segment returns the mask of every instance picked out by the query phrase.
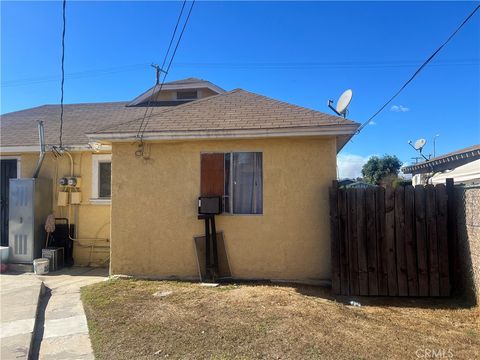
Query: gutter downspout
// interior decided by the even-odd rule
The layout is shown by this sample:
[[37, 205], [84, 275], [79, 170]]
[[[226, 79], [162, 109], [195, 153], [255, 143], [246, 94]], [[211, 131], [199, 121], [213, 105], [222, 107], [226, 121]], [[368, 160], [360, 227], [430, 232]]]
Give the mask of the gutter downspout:
[[39, 141], [40, 147], [39, 160], [38, 158], [37, 164], [32, 177], [37, 178], [41, 169], [45, 155], [45, 148], [44, 129], [44, 125], [43, 121], [38, 121], [38, 125]]

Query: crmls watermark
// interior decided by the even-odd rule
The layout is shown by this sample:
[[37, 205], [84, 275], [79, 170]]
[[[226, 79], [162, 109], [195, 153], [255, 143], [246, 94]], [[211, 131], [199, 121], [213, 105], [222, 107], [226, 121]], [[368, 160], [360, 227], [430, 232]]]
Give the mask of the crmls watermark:
[[422, 348], [418, 348], [415, 352], [415, 354], [417, 358], [426, 359], [450, 359], [454, 358], [454, 353], [452, 349], [439, 348], [435, 349], [436, 348], [432, 348], [420, 347]]

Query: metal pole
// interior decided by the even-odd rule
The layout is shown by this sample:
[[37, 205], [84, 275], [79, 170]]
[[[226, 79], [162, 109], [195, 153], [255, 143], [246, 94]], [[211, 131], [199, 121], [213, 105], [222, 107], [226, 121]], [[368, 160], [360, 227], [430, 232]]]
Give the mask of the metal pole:
[[215, 275], [218, 273], [219, 266], [218, 261], [217, 242], [216, 234], [215, 217], [216, 216], [212, 215], [211, 220], [212, 239], [213, 251], [213, 268]]
[[436, 138], [439, 137], [439, 134], [438, 134], [434, 136], [433, 141], [433, 157], [437, 156], [436, 155]]
[[210, 229], [209, 218], [207, 215], [205, 218], [205, 237], [206, 245], [205, 250], [206, 248], [206, 276], [210, 278], [210, 269], [211, 265], [210, 260]]

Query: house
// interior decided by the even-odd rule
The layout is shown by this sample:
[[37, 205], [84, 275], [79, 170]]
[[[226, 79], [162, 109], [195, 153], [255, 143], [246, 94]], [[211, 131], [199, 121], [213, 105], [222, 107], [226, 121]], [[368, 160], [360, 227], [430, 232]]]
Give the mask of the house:
[[341, 187], [345, 187], [356, 182], [356, 180], [355, 179], [343, 178], [338, 180], [338, 186]]
[[355, 181], [355, 182], [348, 184], [344, 187], [349, 188], [365, 188], [373, 187], [377, 186], [363, 181]]
[[402, 172], [406, 174], [412, 174], [412, 185], [432, 183], [430, 184], [445, 183], [446, 178], [453, 178], [456, 184], [476, 184], [480, 183], [480, 145], [479, 144], [461, 149], [439, 156], [433, 158], [423, 162], [403, 167]]
[[375, 185], [367, 183], [363, 181], [359, 180], [345, 178], [343, 179], [338, 180], [338, 185], [339, 187], [350, 188], [362, 188], [375, 187]]
[[[355, 133], [358, 123], [297, 106], [239, 89], [226, 91], [207, 81], [191, 78], [153, 87], [130, 102], [65, 105], [63, 142], [68, 150], [67, 156], [47, 155], [39, 175], [51, 179], [57, 184], [58, 179], [70, 173], [69, 154], [72, 158], [74, 175], [81, 178], [81, 204], [53, 207], [55, 217], [69, 217], [77, 228], [74, 256], [77, 264], [96, 263], [109, 260], [111, 273], [164, 278], [198, 279], [198, 261], [193, 238], [205, 233], [204, 224], [197, 217], [197, 200], [200, 195], [220, 195], [224, 203], [224, 213], [216, 217], [217, 230], [223, 232], [226, 252], [232, 276], [247, 279], [324, 280], [330, 278], [330, 241], [328, 188], [336, 176], [336, 154]], [[58, 145], [59, 127], [59, 105], [47, 105], [3, 115], [1, 121], [2, 138], [1, 151], [2, 160], [15, 160], [18, 176], [31, 177], [37, 156], [36, 120], [44, 120], [47, 146]], [[59, 188], [56, 184], [52, 194], [55, 205], [58, 201]]]

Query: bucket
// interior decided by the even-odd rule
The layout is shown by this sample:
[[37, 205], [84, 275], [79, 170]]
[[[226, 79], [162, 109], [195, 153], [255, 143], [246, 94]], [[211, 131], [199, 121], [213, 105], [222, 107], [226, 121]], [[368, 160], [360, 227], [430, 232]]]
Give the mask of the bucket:
[[34, 273], [38, 275], [48, 274], [49, 270], [49, 259], [45, 258], [38, 258], [40, 259], [35, 259], [33, 262]]

